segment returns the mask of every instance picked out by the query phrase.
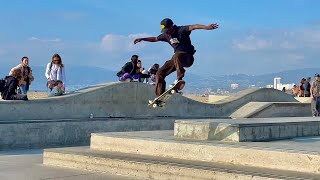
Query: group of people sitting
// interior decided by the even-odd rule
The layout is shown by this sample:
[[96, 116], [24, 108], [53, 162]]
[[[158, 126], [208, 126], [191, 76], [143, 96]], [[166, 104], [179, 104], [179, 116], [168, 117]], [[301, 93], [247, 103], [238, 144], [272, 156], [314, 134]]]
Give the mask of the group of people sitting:
[[134, 55], [131, 57], [131, 61], [126, 63], [117, 74], [118, 78], [119, 76], [119, 81], [126, 81], [133, 82], [131, 81], [140, 82], [146, 82], [146, 83], [154, 85], [156, 80], [156, 74], [159, 68], [159, 64], [155, 64], [150, 68], [149, 68], [147, 72], [144, 67], [143, 69], [141, 60], [138, 59], [138, 55]]
[[[25, 56], [21, 60], [21, 64], [19, 64], [10, 70], [9, 75], [0, 80], [0, 90], [1, 96], [3, 100], [28, 100], [27, 93], [31, 84], [34, 80], [34, 77], [32, 73], [32, 70], [29, 65], [29, 58]], [[62, 60], [59, 54], [54, 54], [51, 62], [47, 64], [45, 75], [47, 80], [48, 97], [57, 96], [62, 95], [65, 91], [65, 76], [64, 65], [62, 64]]]

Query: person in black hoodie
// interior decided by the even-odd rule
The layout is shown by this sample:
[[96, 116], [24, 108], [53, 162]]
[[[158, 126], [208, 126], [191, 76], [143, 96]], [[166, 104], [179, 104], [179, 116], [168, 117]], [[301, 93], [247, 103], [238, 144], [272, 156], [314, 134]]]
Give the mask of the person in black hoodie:
[[132, 75], [136, 73], [137, 69], [138, 55], [134, 55], [131, 57], [131, 61], [126, 63], [122, 68], [121, 71], [118, 72], [117, 75], [119, 77], [119, 81], [126, 81], [127, 79], [131, 80], [132, 79]]
[[7, 76], [5, 79], [5, 84], [4, 89], [2, 95], [2, 99], [7, 100], [28, 100], [27, 95], [21, 94], [17, 94], [16, 90], [22, 77], [22, 73], [20, 69], [16, 69], [12, 72], [11, 76]]
[[310, 90], [311, 86], [310, 81], [311, 81], [311, 77], [308, 77], [304, 83], [304, 97], [310, 97]]

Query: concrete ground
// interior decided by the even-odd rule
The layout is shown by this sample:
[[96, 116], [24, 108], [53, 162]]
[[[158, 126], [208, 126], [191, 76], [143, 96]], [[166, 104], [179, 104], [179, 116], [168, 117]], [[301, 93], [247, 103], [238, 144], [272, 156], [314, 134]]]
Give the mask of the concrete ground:
[[42, 164], [43, 150], [18, 150], [16, 151], [0, 151], [0, 180], [126, 180], [133, 179], [132, 177], [128, 177], [111, 175], [103, 173], [93, 172], [84, 171], [71, 169], [47, 166]]

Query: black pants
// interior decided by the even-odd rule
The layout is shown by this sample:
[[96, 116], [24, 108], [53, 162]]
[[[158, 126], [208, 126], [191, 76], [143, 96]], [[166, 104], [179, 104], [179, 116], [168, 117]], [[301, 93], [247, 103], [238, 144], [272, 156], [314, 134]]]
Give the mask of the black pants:
[[15, 94], [17, 95], [13, 95], [12, 98], [14, 100], [26, 100], [24, 101], [28, 100], [28, 99], [27, 95], [21, 94]]
[[185, 71], [184, 67], [189, 67], [193, 65], [194, 59], [193, 55], [186, 53], [176, 52], [173, 56], [171, 60], [166, 61], [164, 65], [157, 71], [156, 78], [155, 92], [156, 96], [158, 96], [165, 92], [166, 84], [165, 77], [172, 73], [172, 72], [177, 71], [177, 80], [182, 80], [183, 76], [184, 78]]

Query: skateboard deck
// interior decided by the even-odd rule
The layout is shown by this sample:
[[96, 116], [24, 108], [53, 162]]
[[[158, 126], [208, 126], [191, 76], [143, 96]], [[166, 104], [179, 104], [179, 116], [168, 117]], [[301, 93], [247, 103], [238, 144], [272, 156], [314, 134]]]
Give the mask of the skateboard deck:
[[185, 84], [185, 81], [181, 80], [179, 80], [174, 86], [168, 89], [163, 93], [152, 101], [149, 101], [148, 107], [149, 106], [150, 106], [154, 108], [159, 107], [164, 107], [164, 106], [166, 102], [171, 96], [173, 94], [178, 93], [182, 94], [181, 93], [180, 91], [184, 88]]

